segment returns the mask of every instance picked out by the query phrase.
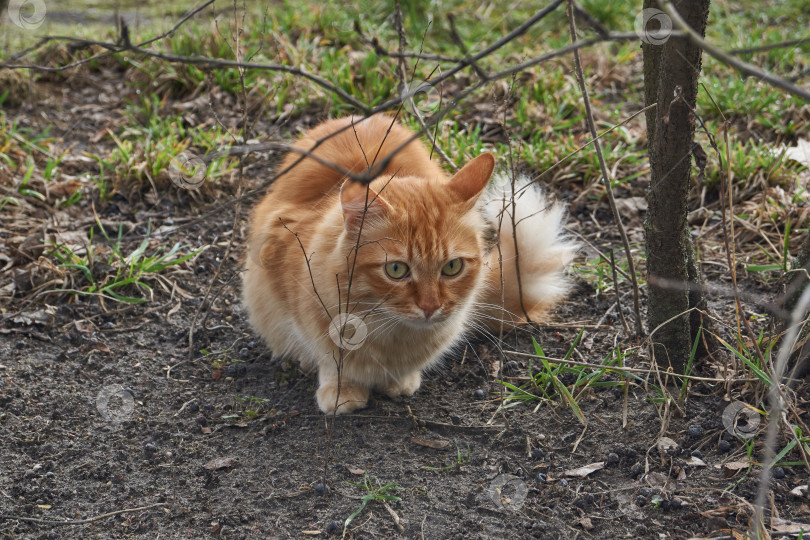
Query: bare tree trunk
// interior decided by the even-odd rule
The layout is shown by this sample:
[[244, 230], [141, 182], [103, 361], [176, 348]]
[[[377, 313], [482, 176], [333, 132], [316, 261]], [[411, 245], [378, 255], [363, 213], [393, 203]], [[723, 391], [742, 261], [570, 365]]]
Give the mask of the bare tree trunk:
[[[646, 113], [651, 174], [648, 196], [649, 206], [645, 224], [649, 286], [648, 325], [651, 331], [670, 319], [653, 337], [656, 360], [664, 368], [671, 366], [678, 372], [682, 372], [690, 353], [699, 324], [699, 314], [683, 314], [690, 308], [703, 304], [702, 293], [688, 285], [699, 281], [694, 248], [687, 224], [687, 199], [689, 189], [695, 120], [692, 113], [696, 103], [702, 51], [685, 38], [670, 37], [662, 44], [654, 44], [660, 39], [645, 39], [643, 44], [644, 64], [645, 105], [658, 104]], [[710, 0], [681, 0], [676, 7], [687, 23], [701, 35], [705, 34]], [[670, 20], [662, 12], [651, 25]], [[644, 0], [644, 9], [655, 9], [654, 0]]]

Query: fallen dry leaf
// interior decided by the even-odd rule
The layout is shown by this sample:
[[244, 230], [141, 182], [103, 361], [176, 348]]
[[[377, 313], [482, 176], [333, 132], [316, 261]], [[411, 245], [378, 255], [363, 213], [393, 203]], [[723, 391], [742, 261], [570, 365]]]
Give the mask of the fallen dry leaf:
[[182, 302], [178, 301], [176, 305], [167, 313], [166, 318], [169, 319], [169, 318], [180, 310], [182, 306]]
[[722, 467], [724, 473], [726, 477], [730, 477], [736, 475], [739, 471], [744, 470], [750, 467], [750, 463], [747, 461], [736, 461], [723, 464]]
[[663, 457], [678, 449], [678, 444], [672, 439], [668, 437], [662, 437], [657, 441], [656, 445], [660, 455]]
[[490, 372], [491, 376], [493, 379], [497, 379], [500, 375], [501, 363], [499, 360], [494, 360], [491, 365], [491, 369]]
[[12, 322], [29, 326], [33, 324], [44, 325], [49, 325], [53, 318], [50, 314], [43, 310], [38, 310], [33, 312], [24, 312], [12, 318]]
[[791, 495], [802, 498], [807, 497], [808, 493], [810, 490], [810, 486], [806, 485], [800, 485], [791, 490]]
[[105, 345], [101, 343], [95, 343], [93, 347], [96, 351], [102, 352], [106, 354], [112, 354], [112, 352], [110, 348]]
[[666, 486], [669, 480], [669, 475], [656, 471], [652, 471], [644, 477], [646, 483], [651, 486]]
[[618, 211], [622, 214], [628, 217], [632, 217], [646, 211], [648, 206], [647, 201], [645, 197], [625, 197], [623, 198], [617, 198], [615, 202]]
[[810, 532], [810, 524], [790, 521], [776, 517], [771, 520], [771, 527], [774, 532], [793, 534], [797, 534]]
[[94, 333], [97, 329], [94, 324], [90, 321], [86, 320], [78, 320], [74, 321], [74, 325], [77, 330], [82, 333]]
[[810, 168], [810, 141], [805, 139], [799, 139], [795, 147], [786, 148], [785, 155], [786, 158], [800, 163], [806, 167]]
[[48, 244], [53, 243], [67, 248], [76, 255], [81, 256], [85, 255], [87, 252], [87, 247], [90, 241], [86, 232], [84, 231], [59, 231], [53, 234], [49, 234], [46, 240]]
[[69, 180], [64, 182], [58, 183], [48, 187], [49, 194], [57, 198], [72, 196], [74, 192], [81, 187], [81, 183], [76, 180]]
[[412, 437], [410, 441], [418, 445], [435, 449], [442, 449], [447, 448], [450, 444], [450, 442], [446, 440], [431, 440], [425, 439], [418, 437]]
[[569, 470], [564, 473], [566, 476], [577, 477], [584, 477], [589, 475], [597, 471], [604, 469], [605, 465], [605, 462], [598, 462], [574, 469]]
[[346, 465], [347, 470], [352, 474], [357, 475], [361, 475], [365, 474], [366, 470], [358, 468], [350, 465]]
[[236, 458], [226, 457], [221, 457], [219, 458], [215, 458], [211, 460], [204, 465], [204, 468], [208, 470], [215, 470], [232, 467], [236, 462]]

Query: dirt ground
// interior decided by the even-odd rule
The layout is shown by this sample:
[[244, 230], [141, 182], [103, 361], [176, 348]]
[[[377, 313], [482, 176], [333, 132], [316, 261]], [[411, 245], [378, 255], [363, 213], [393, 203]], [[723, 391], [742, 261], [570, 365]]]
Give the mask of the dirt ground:
[[[654, 374], [622, 386], [593, 386], [578, 398], [587, 427], [561, 401], [521, 404], [498, 412], [503, 388], [497, 377], [520, 385], [529, 368], [529, 358], [500, 351], [533, 352], [532, 335], [551, 357], [565, 356], [581, 328], [586, 328], [573, 359], [601, 363], [616, 345], [626, 351], [640, 343], [625, 335], [614, 313], [605, 317], [614, 300], [610, 291], [597, 294], [592, 281], [575, 278], [575, 291], [544, 327], [505, 336], [502, 342], [474, 333], [431, 374], [413, 398], [392, 400], [379, 395], [360, 413], [331, 419], [316, 410], [314, 378], [287, 360], [275, 358], [249, 329], [239, 295], [246, 209], [243, 205], [232, 248], [223, 262], [235, 219], [235, 207], [209, 212], [235, 195], [225, 187], [215, 200], [194, 200], [169, 188], [158, 198], [123, 191], [102, 202], [90, 197], [53, 215], [46, 205], [5, 212], [0, 233], [5, 259], [0, 287], [13, 293], [4, 308], [0, 338], [0, 536], [11, 539], [92, 538], [294, 538], [315, 537], [384, 538], [688, 538], [693, 537], [740, 538], [750, 523], [759, 467], [746, 466], [746, 442], [725, 430], [721, 416], [728, 405], [722, 384], [694, 381], [683, 406], [661, 404]], [[153, 286], [153, 298], [143, 305], [100, 303], [96, 298], [59, 294], [34, 297], [27, 293], [44, 279], [12, 261], [21, 247], [11, 240], [46, 226], [87, 234], [94, 224], [93, 206], [102, 222], [125, 223], [125, 245], [135, 247], [149, 218], [157, 232], [152, 244], [210, 246], [195, 259], [168, 271], [165, 286]], [[93, 148], [92, 135], [114, 121], [127, 90], [121, 86], [108, 103], [98, 102], [94, 87], [48, 87], [39, 106], [8, 110], [9, 117], [34, 127], [43, 121], [40, 112], [48, 109], [56, 133], [69, 133], [75, 148]], [[603, 251], [616, 244], [616, 232], [602, 201], [587, 199], [571, 208], [571, 226]], [[808, 502], [789, 493], [807, 479], [803, 468], [789, 467], [773, 481], [769, 512], [793, 523], [810, 521]], [[247, 186], [257, 186], [276, 158], [256, 155], [247, 161]], [[400, 500], [370, 500], [343, 531], [346, 520], [364, 504], [365, 486]], [[619, 196], [643, 196], [645, 186], [638, 180]], [[189, 330], [196, 313], [194, 351], [206, 350], [189, 357]], [[641, 215], [628, 220], [636, 242], [641, 236]], [[716, 377], [714, 366], [700, 364], [694, 375]], [[627, 365], [648, 366], [646, 355], [629, 355]], [[570, 201], [580, 187], [556, 186]], [[763, 435], [754, 438], [754, 460], [761, 452]], [[201, 301], [222, 262], [208, 301]], [[317, 117], [297, 117], [301, 126], [314, 123]], [[593, 215], [603, 224], [598, 232], [590, 226]], [[728, 300], [713, 307], [728, 310]], [[709, 278], [725, 282], [719, 272]]]

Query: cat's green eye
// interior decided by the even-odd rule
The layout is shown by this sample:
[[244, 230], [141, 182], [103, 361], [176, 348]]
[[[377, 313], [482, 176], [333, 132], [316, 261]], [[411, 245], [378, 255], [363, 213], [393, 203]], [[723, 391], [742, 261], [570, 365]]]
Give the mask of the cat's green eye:
[[445, 264], [442, 269], [441, 273], [446, 276], [454, 276], [458, 274], [461, 270], [463, 266], [463, 261], [459, 258], [450, 261]]
[[385, 271], [388, 276], [393, 279], [400, 279], [406, 276], [409, 272], [409, 267], [405, 263], [396, 261], [398, 262], [390, 262], [385, 264]]

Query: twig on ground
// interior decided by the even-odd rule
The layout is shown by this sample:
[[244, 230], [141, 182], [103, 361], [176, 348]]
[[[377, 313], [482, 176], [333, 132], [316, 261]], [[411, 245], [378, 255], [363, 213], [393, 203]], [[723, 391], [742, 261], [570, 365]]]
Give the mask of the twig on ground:
[[381, 500], [384, 507], [388, 512], [391, 516], [393, 520], [395, 525], [400, 533], [404, 533], [405, 530], [401, 522], [400, 518], [397, 514], [390, 506], [387, 501]]
[[79, 525], [91, 523], [103, 519], [121, 514], [137, 512], [147, 510], [154, 508], [167, 506], [167, 503], [156, 503], [151, 505], [128, 509], [119, 510], [80, 520], [67, 520], [63, 521], [57, 520], [52, 520], [22, 516], [7, 514], [0, 514], [0, 520], [18, 520], [46, 525], [63, 526]]

